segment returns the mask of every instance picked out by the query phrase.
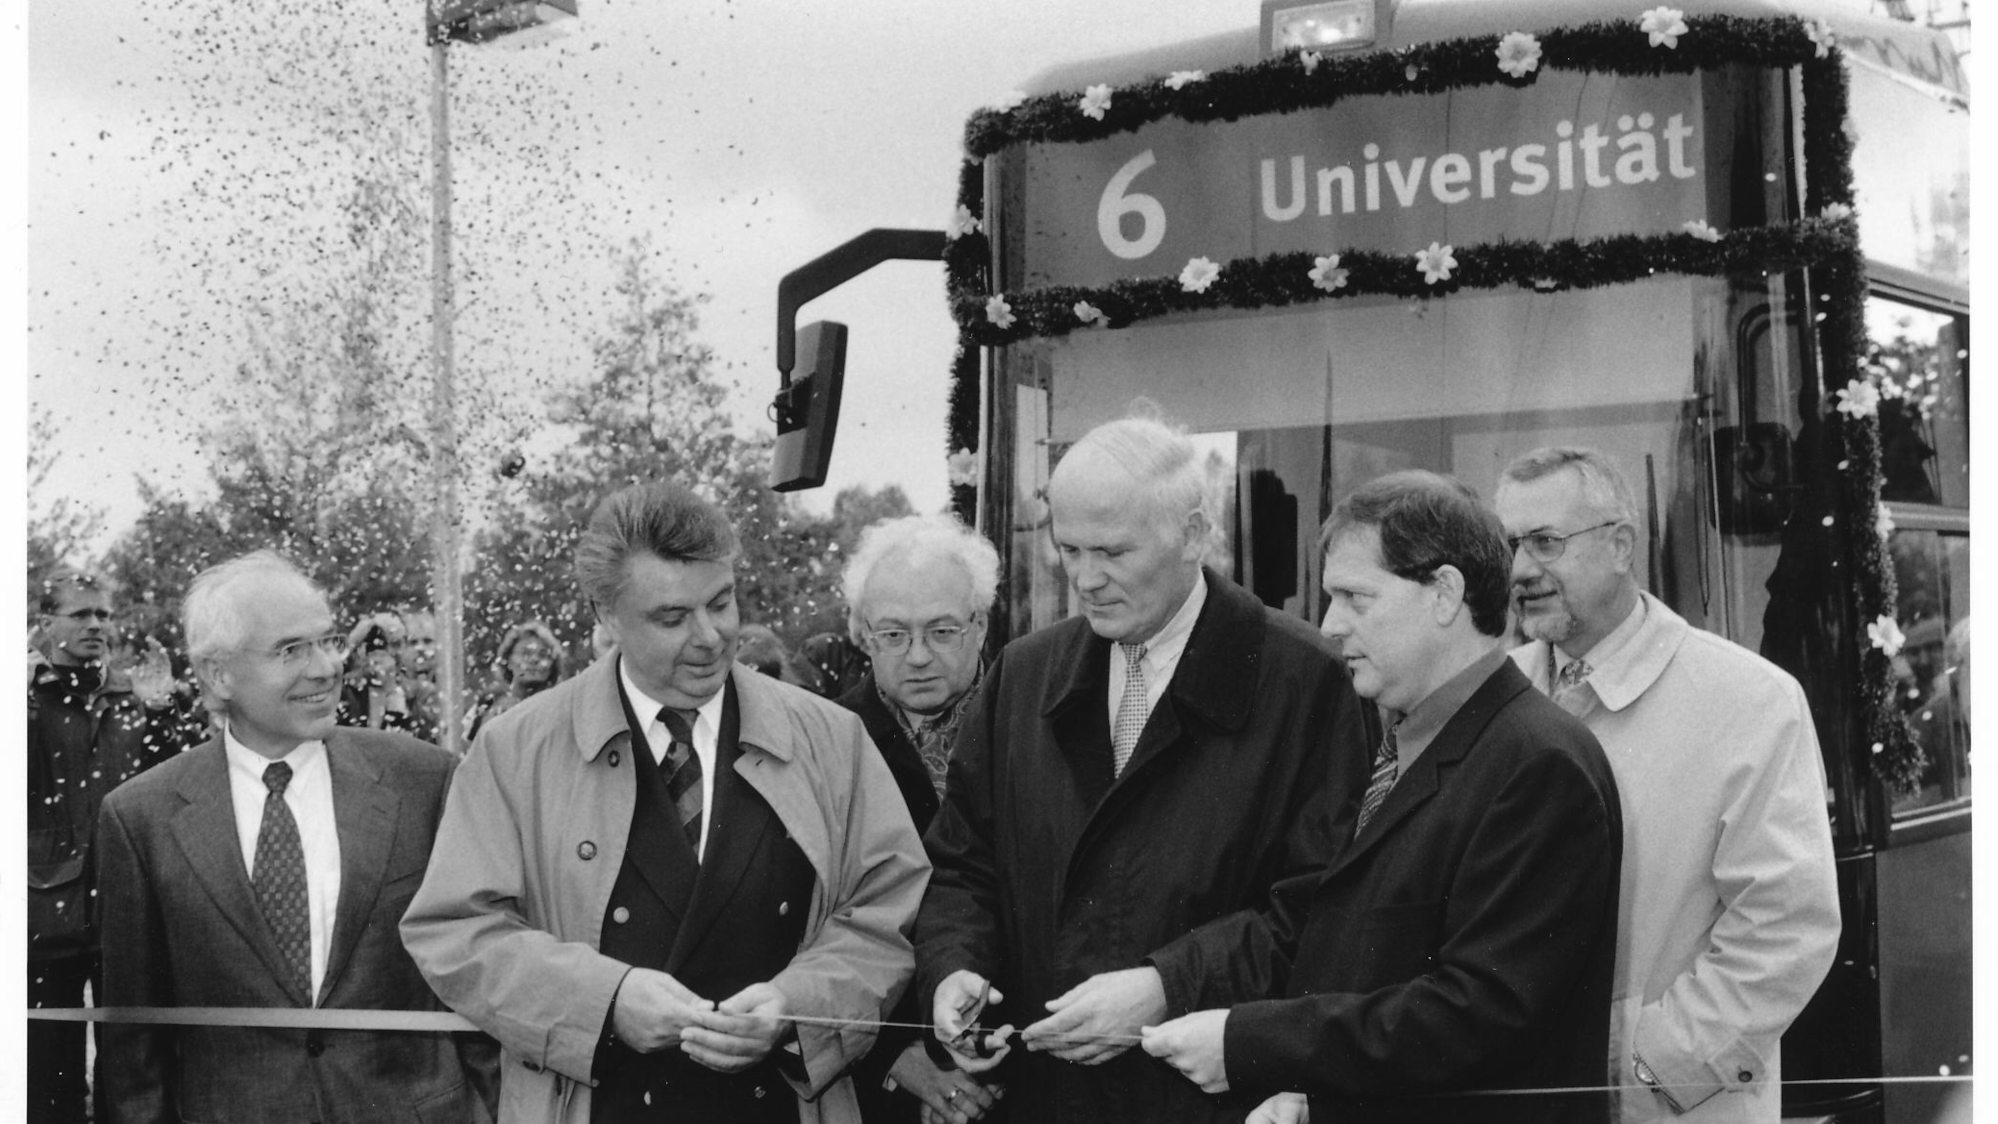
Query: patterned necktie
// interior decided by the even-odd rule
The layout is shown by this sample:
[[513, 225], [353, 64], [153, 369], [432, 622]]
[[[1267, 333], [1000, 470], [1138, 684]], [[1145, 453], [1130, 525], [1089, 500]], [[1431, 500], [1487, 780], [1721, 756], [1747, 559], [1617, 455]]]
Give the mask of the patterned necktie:
[[268, 791], [254, 855], [253, 892], [264, 918], [302, 993], [311, 996], [311, 949], [307, 884], [301, 838], [296, 821], [283, 796], [293, 773], [289, 765], [275, 761], [266, 768], [262, 778]]
[[1556, 677], [1551, 694], [1553, 700], [1570, 714], [1578, 716], [1588, 708], [1591, 692], [1585, 682], [1594, 669], [1582, 658], [1575, 658], [1562, 667]]
[[668, 792], [677, 807], [687, 839], [699, 856], [703, 808], [702, 767], [693, 742], [691, 713], [662, 707], [658, 718], [666, 727], [672, 738], [664, 763]]
[[1126, 682], [1120, 699], [1112, 735], [1113, 761], [1113, 776], [1120, 776], [1128, 763], [1148, 718], [1148, 693], [1142, 662], [1148, 650], [1146, 646], [1119, 643], [1119, 647], [1126, 660]]
[[1362, 831], [1384, 802], [1398, 777], [1398, 747], [1396, 731], [1399, 725], [1398, 721], [1387, 728], [1375, 755], [1373, 769], [1369, 785], [1365, 793], [1355, 830], [1356, 836]]

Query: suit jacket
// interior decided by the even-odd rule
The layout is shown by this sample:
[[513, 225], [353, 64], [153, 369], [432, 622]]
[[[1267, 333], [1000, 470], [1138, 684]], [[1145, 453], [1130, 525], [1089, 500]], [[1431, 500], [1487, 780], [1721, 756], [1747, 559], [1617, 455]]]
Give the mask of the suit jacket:
[[1310, 1093], [1314, 1120], [1604, 1121], [1611, 1103], [1600, 1093], [1553, 1098], [1436, 1099], [1435, 1094], [1474, 1089], [1600, 1086], [1613, 962], [1621, 836], [1619, 804], [1609, 765], [1588, 730], [1536, 691], [1510, 662], [1502, 661], [1400, 778], [1376, 814], [1325, 871], [1285, 883], [1279, 915], [1299, 933], [1288, 956], [1287, 998], [1237, 1005], [1225, 1023], [1225, 1063], [1231, 1085], [1262, 1095], [1292, 1089]]
[[[313, 1004], [293, 980], [256, 903], [240, 850], [238, 831], [258, 828], [235, 822], [223, 745], [216, 738], [120, 786], [103, 801], [98, 837], [105, 1006], [206, 1006], [304, 1008]], [[469, 1039], [430, 1033], [105, 1025], [100, 1026], [97, 1065], [98, 1119], [106, 1124], [344, 1122], [470, 1122], [490, 1119], [480, 1096], [480, 1046]], [[337, 729], [325, 740], [340, 847], [341, 887], [318, 1005], [329, 1009], [442, 1010], [398, 940], [397, 924], [425, 869], [454, 763], [448, 753], [401, 735]]]
[[[482, 730], [455, 780], [430, 870], [402, 925], [404, 940], [424, 973], [448, 1004], [499, 1039], [507, 1054], [500, 1094], [500, 1120], [577, 1124], [590, 1120], [592, 1072], [614, 995], [630, 965], [598, 950], [638, 800], [627, 760], [634, 747], [621, 702], [616, 660], [608, 659], [512, 708]], [[899, 794], [856, 717], [836, 704], [738, 665], [729, 674], [739, 705], [739, 754], [732, 771], [761, 797], [809, 860], [815, 876], [802, 942], [786, 967], [769, 981], [785, 996], [787, 1012], [827, 1021], [797, 1024], [803, 1077], [793, 1082], [803, 1124], [858, 1120], [845, 1072], [869, 1048], [878, 1022], [906, 986], [912, 963], [907, 934], [930, 871]], [[692, 945], [718, 930], [687, 932], [675, 939]]]
[[[1289, 875], [1322, 868], [1333, 853], [1339, 819], [1349, 816], [1366, 784], [1368, 754], [1358, 699], [1322, 637], [1304, 622], [1269, 611], [1243, 589], [1208, 571], [1208, 596], [1174, 674], [1121, 775], [1113, 779], [1107, 699], [1109, 643], [1076, 618], [1010, 643], [985, 675], [984, 685], [959, 729], [944, 805], [925, 838], [937, 871], [918, 922], [918, 975], [925, 1012], [938, 982], [961, 967], [983, 974], [1006, 998], [983, 1021], [1024, 1026], [1044, 1016], [1046, 1002], [1094, 974], [1152, 964], [1162, 975], [1169, 1016], [1218, 1004], [1209, 982], [1232, 955], [1240, 917], [1268, 906], [1272, 885]], [[1009, 1086], [996, 1117], [1045, 1124], [1061, 1121], [1239, 1120], [1245, 1107], [1206, 1096], [1163, 1063], [1134, 1048], [1100, 1066], [1081, 1066], [1016, 1049], [998, 1074]]]
[[[1658, 1094], [1636, 1084], [1632, 1059], [1640, 1054], [1693, 1121], [1774, 1124], [1781, 1115], [1779, 1038], [1821, 984], [1834, 958], [1841, 929], [1823, 766], [1807, 700], [1794, 678], [1749, 650], [1693, 626], [1646, 593], [1645, 618], [1629, 642], [1606, 656], [1592, 650], [1580, 718], [1600, 739], [1618, 778], [1626, 816], [1617, 974], [1613, 994], [1609, 1083], [1622, 1086], [1621, 1118], [1628, 1122], [1679, 1118]], [[1514, 658], [1544, 692], [1549, 685], [1547, 644], [1537, 641], [1515, 651]]]

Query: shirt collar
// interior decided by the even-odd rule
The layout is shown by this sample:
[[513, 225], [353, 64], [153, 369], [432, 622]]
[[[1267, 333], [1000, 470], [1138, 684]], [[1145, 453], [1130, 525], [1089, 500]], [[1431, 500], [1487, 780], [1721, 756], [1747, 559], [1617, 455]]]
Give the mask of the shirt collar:
[[[1499, 644], [1436, 689], [1412, 708], [1394, 727], [1397, 753], [1404, 769], [1431, 743], [1444, 726], [1508, 657], [1505, 647]], [[1392, 710], [1383, 715], [1384, 720], [1392, 720]]]
[[281, 757], [271, 758], [252, 750], [241, 742], [225, 724], [223, 735], [225, 753], [232, 767], [254, 776], [260, 784], [267, 766], [280, 760], [292, 767], [294, 779], [302, 772], [324, 760], [326, 749], [323, 740], [303, 741]]
[[1143, 643], [1147, 651], [1145, 662], [1149, 669], [1171, 665], [1183, 651], [1208, 595], [1204, 573], [1197, 573], [1195, 582], [1187, 597], [1175, 613], [1153, 637]]
[[[666, 706], [639, 688], [624, 665], [624, 658], [621, 652], [617, 657], [620, 682], [634, 711], [646, 727], [658, 721], [658, 714]], [[696, 708], [695, 733], [699, 731], [703, 723], [718, 736], [726, 691], [725, 686]]]

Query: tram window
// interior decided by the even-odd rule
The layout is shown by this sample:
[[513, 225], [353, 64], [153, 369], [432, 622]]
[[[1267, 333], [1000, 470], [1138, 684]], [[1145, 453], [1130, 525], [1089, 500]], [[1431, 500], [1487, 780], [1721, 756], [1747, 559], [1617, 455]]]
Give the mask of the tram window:
[[1926, 758], [1916, 792], [1894, 794], [1893, 811], [1897, 821], [1966, 800], [1970, 794], [1970, 724], [1969, 535], [1925, 527], [1919, 514], [1904, 512], [1899, 516], [1918, 525], [1897, 527], [1890, 545], [1898, 588], [1897, 620], [1906, 640], [1893, 662], [1901, 707]]
[[1879, 408], [1884, 476], [1883, 497], [1891, 501], [1967, 507], [1969, 424], [1967, 376], [1968, 364], [1967, 318], [1877, 296], [1867, 302], [1867, 369], [1882, 391]]

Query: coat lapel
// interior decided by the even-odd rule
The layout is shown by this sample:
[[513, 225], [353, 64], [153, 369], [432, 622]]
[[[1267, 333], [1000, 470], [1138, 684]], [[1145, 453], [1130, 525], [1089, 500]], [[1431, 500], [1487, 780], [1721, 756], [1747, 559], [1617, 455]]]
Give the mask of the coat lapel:
[[[170, 829], [190, 868], [225, 920], [240, 933], [275, 983], [296, 1006], [310, 1006], [309, 997], [298, 988], [257, 904], [241, 852], [223, 746], [218, 737], [189, 752], [198, 756], [179, 785], [179, 795], [187, 802], [174, 816]], [[241, 830], [256, 832], [261, 824], [251, 824]]]
[[336, 732], [326, 742], [340, 855], [340, 887], [335, 923], [320, 991], [321, 999], [331, 995], [353, 953], [383, 885], [388, 857], [392, 853], [398, 822], [399, 795], [383, 783], [380, 768], [357, 742]]

